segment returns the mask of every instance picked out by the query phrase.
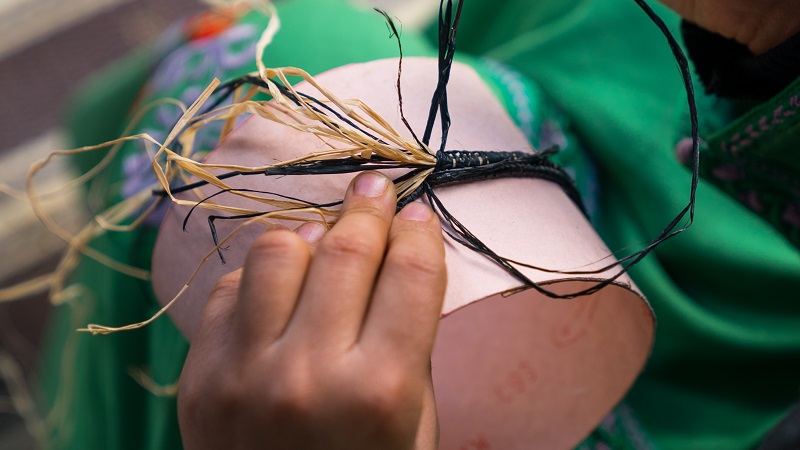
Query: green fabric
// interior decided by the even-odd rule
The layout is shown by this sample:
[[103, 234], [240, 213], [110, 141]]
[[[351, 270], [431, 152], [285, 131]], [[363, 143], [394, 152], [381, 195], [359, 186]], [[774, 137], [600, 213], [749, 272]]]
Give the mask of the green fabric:
[[[159, 309], [148, 282], [130, 278], [85, 258], [71, 281], [82, 289], [75, 300], [57, 308], [49, 332], [49, 346], [42, 363], [42, 402], [49, 417], [48, 449], [181, 449], [174, 396], [157, 396], [139, 385], [130, 374], [132, 370], [144, 370], [156, 385], [171, 386], [178, 380], [188, 347], [184, 338], [166, 317], [141, 330], [102, 336], [78, 335], [74, 330], [87, 324], [122, 325], [146, 319]], [[337, 0], [298, 0], [277, 4], [283, 28], [264, 56], [268, 66], [295, 66], [317, 73], [349, 63], [397, 56], [396, 41], [390, 38], [383, 20], [372, 10], [347, 7]], [[69, 126], [75, 146], [90, 145], [116, 138], [123, 127], [134, 103], [144, 105], [153, 100], [185, 91], [186, 85], [175, 87], [165, 81], [160, 90], [154, 89], [155, 82], [140, 94], [144, 81], [152, 76], [153, 60], [141, 52], [102, 72], [78, 92], [79, 102], [70, 112]], [[93, 247], [116, 259], [148, 269], [156, 235], [155, 229], [143, 228], [134, 234], [111, 233], [93, 243]], [[189, 58], [183, 68], [205, 87], [213, 76], [228, 79], [256, 69], [251, 57], [249, 67], [238, 67], [225, 73], [218, 73], [214, 64], [205, 72], [204, 62]], [[103, 177], [105, 200], [112, 203], [122, 197], [126, 186], [121, 180], [130, 174], [124, 164], [115, 164], [107, 177]], [[403, 35], [404, 55], [431, 56], [436, 52], [424, 38], [405, 31]], [[159, 114], [152, 113], [145, 116], [137, 129], [150, 132], [159, 125]], [[260, 31], [267, 23], [259, 14], [249, 14], [240, 24], [252, 24]], [[137, 143], [123, 147], [119, 159], [132, 158], [142, 152]], [[79, 168], [85, 170], [98, 160], [96, 155], [77, 160]], [[163, 64], [170, 64], [172, 54], [165, 57]]]
[[800, 140], [800, 78], [768, 101], [755, 107], [709, 138], [708, 143], [701, 153], [701, 167], [703, 176], [731, 196], [737, 198], [784, 234], [795, 246], [800, 247], [800, 158], [797, 154]]
[[492, 60], [486, 58], [469, 62], [476, 71], [492, 89], [497, 98], [508, 112], [515, 124], [523, 133], [535, 149], [542, 150], [557, 145], [560, 151], [550, 159], [562, 167], [574, 180], [590, 219], [596, 215], [597, 209], [598, 180], [594, 164], [571, 131], [570, 121], [541, 90], [533, 81], [511, 68]]
[[[74, 100], [65, 115], [65, 124], [76, 146], [91, 145], [112, 140], [118, 137], [125, 124], [131, 106], [150, 75], [151, 59], [149, 52], [143, 49], [121, 59], [93, 75], [71, 95]], [[76, 156], [75, 162], [80, 171], [86, 171], [97, 163], [103, 155], [99, 151]]]
[[[633, 270], [632, 276], [654, 306], [659, 322], [651, 362], [625, 401], [660, 449], [750, 448], [779, 420], [797, 398], [800, 373], [800, 254], [776, 229], [719, 190], [704, 182], [698, 190], [697, 221], [689, 231], [665, 244]], [[579, 139], [599, 166], [600, 186], [596, 223], [611, 249], [629, 249], [654, 237], [687, 202], [690, 175], [674, 156], [673, 148], [683, 135], [687, 121], [680, 78], [663, 37], [633, 3], [599, 0], [547, 2], [471, 0], [465, 5], [458, 50], [486, 57], [512, 67], [539, 83], [566, 113]], [[76, 316], [66, 307], [56, 313], [50, 340], [53, 344], [43, 367], [45, 405], [66, 399], [53, 413], [52, 448], [179, 449], [174, 399], [154, 396], [137, 385], [127, 372], [132, 367], [147, 369], [156, 382], [167, 386], [178, 379], [187, 345], [167, 319], [139, 331], [100, 337], [73, 334], [70, 330], [89, 322], [114, 325], [131, 323], [149, 316], [156, 308], [148, 283], [124, 277], [96, 263], [85, 260], [74, 279], [91, 289], [94, 307], [89, 318]], [[381, 20], [373, 12], [345, 7], [340, 0], [298, 0], [278, 4], [284, 27], [264, 57], [269, 66], [294, 65], [315, 73], [347, 63], [396, 56], [396, 48]], [[113, 233], [93, 244], [121, 260], [147, 268], [154, 237], [153, 231], [127, 235]], [[108, 99], [84, 93], [87, 111], [130, 104], [149, 69], [130, 67], [131, 82], [121, 89], [116, 77], [95, 84]], [[95, 129], [80, 121], [77, 146], [107, 140], [112, 126], [119, 132], [119, 112]], [[405, 55], [432, 55], [432, 43], [406, 30], [403, 35]], [[706, 135], [723, 120], [713, 101], [703, 100]], [[676, 26], [677, 19], [661, 7], [658, 12]], [[244, 21], [264, 25], [254, 14]], [[110, 198], [121, 194], [111, 189]]]
[[784, 90], [768, 101], [755, 107], [748, 111], [726, 127], [709, 138], [708, 146], [714, 148], [728, 146], [728, 150], [735, 153], [745, 152], [759, 158], [769, 161], [774, 164], [784, 164], [794, 171], [800, 171], [800, 159], [796, 154], [796, 144], [800, 138], [800, 79], [787, 86]]
[[[757, 443], [765, 431], [777, 423], [797, 397], [800, 379], [800, 253], [770, 225], [712, 186], [701, 182], [697, 200], [697, 219], [691, 230], [667, 242], [631, 272], [653, 306], [659, 320], [655, 344], [648, 367], [626, 399], [660, 449], [750, 448]], [[673, 151], [685, 123], [685, 98], [674, 61], [662, 36], [633, 2], [595, 1], [544, 2], [471, 0], [462, 25], [468, 38], [461, 41], [461, 51], [479, 52], [510, 65], [538, 81], [567, 112], [577, 132], [600, 165], [601, 191], [599, 230], [612, 249], [622, 249], [652, 239], [687, 202], [690, 173], [678, 163]], [[515, 28], [513, 23], [525, 24], [527, 17], [549, 17], [535, 28]], [[662, 7], [656, 11], [677, 29], [677, 18]], [[717, 114], [704, 109], [705, 118]]]

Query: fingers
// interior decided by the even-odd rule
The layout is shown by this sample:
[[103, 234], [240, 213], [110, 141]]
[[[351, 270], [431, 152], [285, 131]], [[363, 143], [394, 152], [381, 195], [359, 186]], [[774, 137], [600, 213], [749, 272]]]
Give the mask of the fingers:
[[259, 237], [248, 252], [243, 269], [221, 279], [211, 294], [185, 364], [179, 396], [179, 417], [186, 444], [218, 448], [217, 437], [238, 440], [240, 448], [254, 448], [268, 441], [284, 448], [309, 448], [319, 442], [318, 448], [359, 448], [410, 447], [416, 435], [417, 445], [435, 449], [437, 438], [436, 414], [430, 374], [430, 354], [445, 290], [444, 252], [438, 218], [422, 203], [409, 204], [394, 219], [395, 191], [390, 181], [377, 173], [359, 175], [347, 191], [338, 223], [326, 234], [324, 225], [304, 224], [295, 231], [272, 230]]
[[327, 228], [322, 224], [314, 222], [307, 222], [298, 227], [295, 231], [301, 238], [311, 246], [312, 250], [316, 248], [316, 245], [323, 236], [327, 232]]
[[384, 254], [388, 232], [394, 212], [396, 195], [390, 179], [376, 172], [366, 172], [357, 176], [351, 184], [346, 194], [339, 221], [318, 243], [295, 314], [287, 331], [287, 336], [296, 332], [297, 339], [309, 339], [317, 345], [349, 346], [356, 340], [359, 334], [374, 282]]
[[419, 426], [417, 430], [416, 442], [415, 449], [434, 449], [439, 448], [439, 433], [437, 412], [432, 379], [430, 375], [430, 365], [427, 370], [429, 370], [426, 380], [426, 387], [424, 394], [421, 414], [420, 415]]
[[[302, 225], [294, 234], [285, 229], [266, 232], [254, 243], [247, 256], [241, 278], [235, 328], [244, 341], [261, 345], [274, 341], [285, 335], [293, 335], [291, 341], [301, 344], [352, 346], [360, 337], [378, 350], [406, 353], [424, 362], [433, 344], [446, 282], [442, 234], [438, 218], [428, 207], [420, 203], [409, 204], [393, 219], [395, 196], [392, 182], [379, 173], [364, 173], [355, 178], [347, 192], [338, 223], [327, 234], [324, 225], [310, 223]], [[313, 246], [317, 248], [312, 260]]]
[[422, 367], [427, 365], [435, 337], [446, 286], [446, 274], [445, 257], [442, 233], [438, 218], [424, 203], [414, 202], [406, 206], [397, 216], [391, 226], [387, 253], [377, 283], [360, 342], [367, 346], [380, 346], [377, 350], [384, 354], [389, 353], [406, 359], [411, 358]]
[[311, 258], [311, 252], [309, 246], [299, 234], [283, 229], [277, 229], [266, 232], [255, 241], [246, 257], [242, 275], [237, 311], [236, 330], [243, 342], [258, 345], [267, 344], [277, 339], [284, 331], [289, 321], [301, 292], [305, 277]]
[[213, 286], [194, 332], [190, 340], [193, 347], [201, 347], [207, 345], [209, 341], [219, 341], [227, 337], [230, 320], [234, 313], [239, 292], [239, 287], [242, 270], [238, 269], [221, 277]]

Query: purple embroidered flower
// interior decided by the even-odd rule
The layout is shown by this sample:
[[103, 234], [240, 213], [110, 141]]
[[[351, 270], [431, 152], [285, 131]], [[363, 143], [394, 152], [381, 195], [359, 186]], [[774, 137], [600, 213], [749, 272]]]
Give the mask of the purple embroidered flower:
[[757, 213], [761, 213], [764, 209], [764, 205], [762, 201], [758, 192], [754, 191], [746, 191], [739, 196], [739, 200], [746, 206]]
[[616, 427], [617, 417], [615, 411], [611, 411], [611, 412], [607, 414], [600, 424], [600, 428], [608, 431], [614, 434], [617, 430], [617, 425]]
[[127, 155], [123, 161], [123, 175], [124, 179], [122, 187], [121, 194], [124, 198], [129, 198], [135, 195], [144, 189], [148, 188], [157, 181], [152, 169], [152, 161], [150, 155], [143, 151]]
[[153, 138], [160, 141], [168, 134], [164, 131], [171, 129], [175, 125], [182, 115], [183, 113], [182, 109], [173, 104], [161, 104], [153, 110], [153, 116], [159, 131], [151, 131], [150, 133]]
[[680, 140], [676, 145], [674, 150], [676, 158], [681, 164], [686, 165], [690, 164], [692, 159], [693, 142], [691, 138], [686, 137]]
[[[123, 171], [124, 179], [121, 191], [121, 195], [125, 198], [131, 197], [142, 191], [151, 189], [157, 181], [152, 168], [152, 161], [150, 155], [143, 151], [127, 155], [123, 161]], [[169, 202], [154, 198], [153, 201], [159, 201], [160, 203], [147, 217], [144, 221], [144, 224], [155, 227], [159, 227], [169, 207]]]
[[735, 165], [731, 164], [723, 164], [723, 165], [716, 167], [711, 171], [714, 177], [720, 180], [725, 181], [736, 181], [740, 180], [744, 178], [744, 174]]
[[562, 150], [568, 147], [567, 137], [561, 127], [556, 121], [547, 119], [542, 122], [538, 149], [544, 149], [557, 144]]
[[244, 67], [253, 57], [258, 29], [252, 24], [240, 24], [229, 29], [219, 35], [214, 39], [204, 39], [191, 42], [171, 53], [159, 67], [149, 87], [153, 92], [166, 93], [177, 88], [189, 85], [200, 85], [204, 88], [214, 77], [219, 77], [232, 70], [237, 70]]
[[790, 203], [784, 210], [781, 215], [781, 220], [789, 224], [795, 228], [800, 228], [800, 206], [796, 203]]
[[[188, 106], [196, 100], [213, 78], [224, 79], [255, 69], [254, 56], [259, 29], [255, 24], [238, 24], [211, 38], [184, 42], [173, 35], [163, 41], [158, 47], [161, 60], [145, 90], [150, 99], [174, 98]], [[129, 198], [143, 191], [148, 191], [158, 183], [152, 168], [151, 156], [142, 143], [139, 147], [131, 146], [122, 163], [123, 178], [120, 193], [123, 198]], [[164, 103], [158, 106], [142, 120], [143, 130], [159, 142], [163, 141], [184, 112], [177, 105]], [[195, 136], [193, 147], [190, 151], [194, 153], [213, 149], [216, 145], [223, 123], [215, 122], [202, 128]], [[162, 200], [158, 206], [145, 220], [147, 225], [159, 226], [171, 202]], [[178, 46], [174, 51], [169, 52], [166, 43]]]

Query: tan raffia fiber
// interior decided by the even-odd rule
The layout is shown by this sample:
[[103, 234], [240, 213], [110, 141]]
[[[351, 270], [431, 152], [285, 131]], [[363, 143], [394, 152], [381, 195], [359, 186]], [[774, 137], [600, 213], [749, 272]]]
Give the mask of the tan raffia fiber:
[[[367, 104], [358, 99], [341, 99], [321, 85], [304, 70], [292, 67], [268, 68], [264, 63], [264, 52], [281, 26], [271, 2], [212, 1], [213, 5], [229, 8], [244, 4], [265, 14], [269, 21], [256, 46], [256, 63], [258, 71], [250, 75], [259, 77], [265, 86], [240, 86], [233, 95], [234, 103], [205, 113], [199, 113], [220, 83], [214, 79], [193, 104], [187, 107], [174, 100], [163, 100], [158, 104], [169, 103], [182, 107], [183, 114], [162, 143], [147, 134], [128, 135], [103, 144], [56, 152], [31, 166], [25, 195], [40, 221], [53, 233], [69, 245], [55, 272], [0, 291], [0, 302], [20, 298], [48, 288], [54, 304], [61, 302], [70, 275], [83, 257], [88, 257], [119, 272], [141, 279], [149, 279], [148, 272], [113, 259], [89, 246], [94, 239], [108, 231], [127, 232], [137, 228], [154, 207], [152, 191], [161, 188], [174, 204], [212, 210], [218, 213], [238, 215], [264, 213], [242, 223], [202, 260], [182, 290], [158, 312], [143, 322], [117, 327], [90, 324], [79, 330], [99, 334], [142, 328], [165, 313], [189, 286], [203, 264], [243, 228], [259, 222], [269, 225], [278, 220], [315, 221], [330, 227], [336, 221], [338, 210], [310, 207], [305, 203], [235, 190], [215, 175], [213, 171], [222, 170], [255, 173], [305, 162], [347, 158], [369, 159], [374, 155], [400, 163], [430, 168], [396, 185], [399, 198], [414, 191], [432, 171], [436, 161], [430, 149], [404, 137]], [[42, 200], [58, 193], [37, 193], [34, 180], [37, 174], [54, 157], [93, 151], [107, 152], [95, 167], [70, 182], [65, 188], [73, 188], [86, 184], [110, 165], [123, 144], [138, 140], [155, 151], [150, 154], [157, 183], [99, 213], [77, 233], [72, 233], [58, 224], [41, 206]], [[222, 140], [231, 130], [237, 119], [244, 115], [254, 115], [315, 136], [328, 146], [328, 150], [315, 152], [290, 160], [258, 167], [202, 163], [192, 149], [196, 134], [210, 123], [223, 122]], [[195, 199], [178, 198], [169, 190], [175, 179], [204, 181], [217, 188], [267, 206], [267, 211], [231, 206], [207, 199], [198, 191], [194, 194]], [[338, 118], [324, 115], [310, 106], [293, 88], [289, 77], [300, 77], [320, 92], [319, 100], [336, 109], [361, 129], [354, 128]], [[299, 104], [283, 95], [273, 79], [285, 86]], [[259, 93], [270, 95], [272, 102], [261, 102], [252, 100]], [[130, 133], [141, 112], [132, 122], [125, 134]], [[177, 142], [182, 150], [178, 153], [170, 147]]]

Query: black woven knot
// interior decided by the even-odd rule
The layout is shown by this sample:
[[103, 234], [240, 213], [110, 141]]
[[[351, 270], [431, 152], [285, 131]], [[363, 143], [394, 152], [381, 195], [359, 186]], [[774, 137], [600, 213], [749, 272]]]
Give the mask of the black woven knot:
[[440, 187], [455, 184], [499, 178], [537, 178], [547, 180], [558, 184], [575, 204], [586, 213], [579, 194], [571, 177], [560, 167], [548, 159], [558, 152], [559, 147], [555, 146], [535, 153], [521, 152], [487, 151], [440, 151], [436, 153], [437, 162], [432, 173], [428, 175], [423, 184], [414, 191], [398, 201], [397, 208], [399, 209], [423, 195], [426, 188]]
[[528, 159], [541, 154], [535, 154], [520, 152], [490, 151], [458, 151], [440, 151], [436, 153], [437, 162], [434, 173], [450, 170], [464, 169], [472, 167], [480, 167], [494, 164], [509, 163], [523, 159]]

